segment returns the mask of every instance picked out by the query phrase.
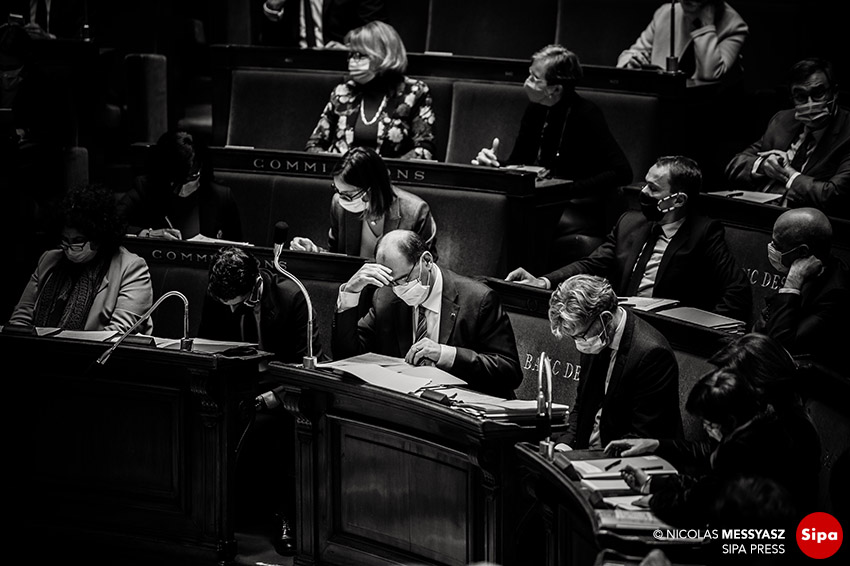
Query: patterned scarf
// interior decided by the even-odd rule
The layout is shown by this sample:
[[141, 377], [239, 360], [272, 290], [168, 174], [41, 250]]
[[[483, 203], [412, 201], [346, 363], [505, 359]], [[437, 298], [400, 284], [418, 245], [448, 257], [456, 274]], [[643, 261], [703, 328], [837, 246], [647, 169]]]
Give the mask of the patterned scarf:
[[110, 262], [108, 258], [96, 258], [92, 261], [79, 265], [72, 262], [63, 257], [47, 277], [39, 293], [34, 315], [34, 325], [40, 327], [57, 327], [67, 330], [83, 330], [95, 296], [106, 273]]

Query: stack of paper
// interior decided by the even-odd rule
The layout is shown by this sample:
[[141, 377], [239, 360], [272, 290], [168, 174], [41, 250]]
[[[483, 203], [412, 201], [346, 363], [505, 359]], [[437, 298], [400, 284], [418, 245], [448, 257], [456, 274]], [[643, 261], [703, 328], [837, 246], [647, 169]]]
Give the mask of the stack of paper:
[[578, 476], [584, 479], [609, 479], [621, 477], [621, 472], [628, 466], [645, 471], [648, 475], [665, 474], [674, 474], [678, 471], [667, 461], [660, 457], [652, 455], [630, 457], [593, 459], [589, 460], [572, 460], [571, 462]]
[[404, 393], [412, 393], [429, 386], [454, 385], [466, 385], [464, 381], [434, 366], [412, 366], [399, 358], [370, 353], [364, 354], [328, 363], [317, 364], [318, 368], [328, 368], [340, 371], [347, 375], [356, 377], [370, 384]]
[[739, 190], [736, 191], [728, 190], [726, 191], [720, 191], [708, 192], [707, 194], [759, 203], [772, 203], [781, 199], [783, 195], [781, 194]]
[[623, 479], [581, 479], [582, 486], [603, 496], [624, 495], [630, 495], [635, 493]]
[[618, 301], [621, 306], [628, 307], [647, 312], [656, 312], [665, 308], [677, 306], [679, 304], [679, 300], [651, 297], [619, 297]]
[[744, 332], [746, 326], [745, 322], [692, 307], [677, 307], [664, 310], [658, 313], [661, 316], [677, 319], [702, 326], [734, 333]]
[[645, 510], [641, 511], [617, 509], [599, 509], [595, 511], [601, 529], [652, 531], [656, 529], [673, 529], [669, 525], [658, 519], [651, 511]]

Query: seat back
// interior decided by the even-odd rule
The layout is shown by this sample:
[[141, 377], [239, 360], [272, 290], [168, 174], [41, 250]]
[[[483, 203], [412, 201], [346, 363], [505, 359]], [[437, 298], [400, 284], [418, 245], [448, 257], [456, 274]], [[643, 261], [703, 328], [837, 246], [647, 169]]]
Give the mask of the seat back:
[[264, 70], [253, 69], [233, 70], [232, 77], [229, 115], [226, 145], [247, 146], [259, 148], [302, 151], [319, 118], [322, 110], [328, 101], [332, 90], [343, 78], [343, 72]]
[[499, 158], [506, 159], [510, 156], [522, 116], [528, 101], [521, 84], [495, 83], [485, 83], [466, 81], [456, 81], [454, 85], [452, 100], [450, 128], [446, 153], [446, 162], [469, 164], [481, 148], [491, 146], [494, 138], [500, 138]]

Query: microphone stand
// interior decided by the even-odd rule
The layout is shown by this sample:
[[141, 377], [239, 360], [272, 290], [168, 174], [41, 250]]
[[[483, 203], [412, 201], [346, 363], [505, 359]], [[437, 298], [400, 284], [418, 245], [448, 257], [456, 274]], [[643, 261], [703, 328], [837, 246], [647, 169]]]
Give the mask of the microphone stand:
[[275, 245], [274, 252], [274, 265], [277, 271], [294, 282], [298, 287], [305, 297], [308, 311], [307, 334], [307, 355], [303, 357], [303, 367], [306, 369], [316, 369], [317, 360], [313, 352], [313, 328], [314, 322], [312, 302], [306, 289], [299, 279], [282, 267], [279, 262], [280, 253], [283, 247], [282, 245]]
[[670, 50], [669, 55], [666, 59], [666, 71], [669, 73], [674, 73], [678, 72], [678, 58], [674, 55], [675, 51], [675, 0], [671, 0], [670, 25]]
[[[539, 448], [540, 454], [545, 456], [551, 461], [554, 457], [554, 444], [551, 440], [552, 402], [552, 370], [550, 360], [545, 352], [541, 352], [538, 365], [538, 387], [537, 406], [538, 420], [542, 423], [545, 434], [544, 439], [540, 441]], [[546, 378], [544, 387], [544, 372]]]
[[169, 291], [161, 296], [128, 330], [124, 332], [116, 342], [105, 352], [98, 358], [97, 364], [104, 365], [114, 351], [133, 331], [149, 318], [159, 305], [167, 298], [173, 296], [177, 296], [181, 298], [184, 304], [183, 336], [180, 341], [180, 351], [192, 351], [193, 340], [188, 338], [189, 319], [188, 312], [188, 300], [185, 295], [178, 291]]

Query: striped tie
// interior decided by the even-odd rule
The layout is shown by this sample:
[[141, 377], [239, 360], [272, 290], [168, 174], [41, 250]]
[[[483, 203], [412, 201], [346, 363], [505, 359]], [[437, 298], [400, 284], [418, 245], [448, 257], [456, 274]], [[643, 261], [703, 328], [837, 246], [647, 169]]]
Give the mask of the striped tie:
[[422, 339], [427, 337], [427, 323], [425, 314], [426, 312], [426, 308], [420, 305], [417, 310], [418, 315], [416, 325], [416, 331], [414, 343], [415, 343]]

